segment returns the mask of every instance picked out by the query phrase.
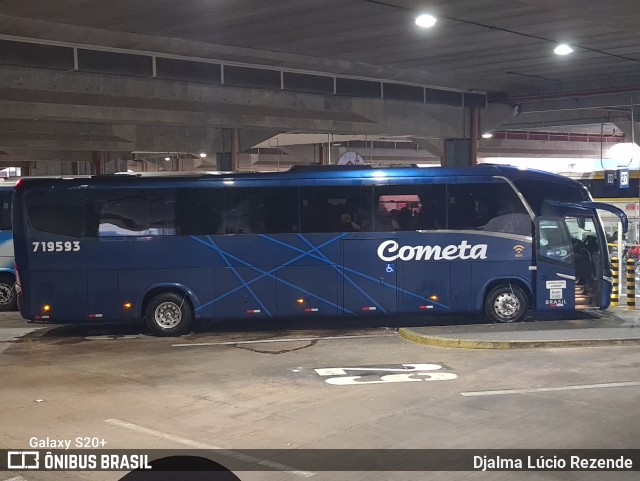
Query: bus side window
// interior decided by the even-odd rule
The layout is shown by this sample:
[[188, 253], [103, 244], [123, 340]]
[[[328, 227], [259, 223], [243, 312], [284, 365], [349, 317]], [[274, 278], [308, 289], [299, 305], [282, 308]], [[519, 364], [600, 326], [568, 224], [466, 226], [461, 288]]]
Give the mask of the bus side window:
[[462, 230], [481, 230], [532, 236], [533, 224], [527, 210], [509, 184], [500, 180], [500, 182], [470, 183], [464, 183], [451, 186], [449, 190], [449, 204], [450, 228]]
[[[352, 225], [351, 229], [361, 231], [370, 231], [372, 227], [372, 188], [368, 186], [333, 186], [329, 187], [312, 187], [300, 189], [300, 208], [301, 228], [302, 232], [339, 232], [344, 229], [340, 219], [346, 219], [346, 214], [351, 218], [350, 225]], [[354, 225], [359, 226], [354, 229]]]
[[11, 230], [12, 227], [11, 222], [11, 200], [12, 190], [7, 189], [0, 192], [0, 229], [5, 230]]
[[446, 228], [446, 219], [445, 198], [446, 186], [442, 183], [432, 185], [411, 185], [399, 186], [391, 185], [375, 187], [375, 196], [378, 203], [376, 225], [376, 231], [387, 231], [434, 230]]
[[261, 214], [263, 218], [261, 221], [267, 233], [283, 233], [298, 232], [300, 222], [298, 208], [299, 204], [298, 195], [298, 188], [273, 187], [261, 189], [262, 193], [262, 197], [263, 209]]
[[33, 190], [25, 199], [28, 218], [32, 226], [37, 230], [44, 232], [71, 237], [95, 237], [97, 232], [97, 216], [94, 212], [93, 201], [89, 195], [83, 192], [63, 191], [49, 193], [44, 201], [40, 191]]
[[154, 190], [150, 192], [140, 189], [124, 189], [113, 192], [102, 204], [98, 229], [99, 237], [122, 236], [175, 235], [175, 203], [173, 190]]
[[222, 233], [222, 220], [223, 198], [222, 189], [180, 189], [176, 191], [176, 214], [177, 230], [180, 235], [214, 235]]

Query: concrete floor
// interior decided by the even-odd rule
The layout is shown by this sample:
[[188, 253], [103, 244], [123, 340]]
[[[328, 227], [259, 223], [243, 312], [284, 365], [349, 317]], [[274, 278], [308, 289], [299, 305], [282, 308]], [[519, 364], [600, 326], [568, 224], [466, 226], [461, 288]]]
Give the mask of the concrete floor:
[[[67, 439], [83, 436], [104, 438], [107, 449], [254, 449], [503, 448], [638, 448], [640, 444], [640, 346], [503, 350], [467, 350], [418, 345], [397, 337], [395, 324], [385, 327], [383, 322], [357, 322], [343, 328], [340, 322], [301, 325], [283, 322], [270, 331], [254, 324], [220, 325], [180, 338], [149, 338], [137, 329], [90, 330], [62, 327], [56, 328], [28, 325], [15, 314], [0, 314], [0, 449], [29, 449], [29, 437]], [[384, 479], [599, 480], [637, 480], [637, 474], [618, 472], [427, 472], [352, 472], [315, 472], [311, 479], [380, 480]], [[126, 472], [22, 472], [0, 472], [0, 481], [117, 480]], [[410, 369], [409, 364], [439, 364], [441, 379], [430, 380], [430, 375], [403, 376], [391, 371], [315, 371], [328, 368], [363, 367], [385, 369]], [[241, 480], [301, 479], [296, 473], [237, 472]]]

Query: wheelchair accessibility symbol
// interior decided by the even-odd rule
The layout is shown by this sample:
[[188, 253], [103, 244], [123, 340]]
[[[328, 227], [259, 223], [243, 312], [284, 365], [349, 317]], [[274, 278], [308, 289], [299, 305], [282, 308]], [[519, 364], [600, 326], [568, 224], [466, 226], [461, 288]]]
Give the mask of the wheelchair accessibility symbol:
[[387, 264], [385, 269], [387, 273], [391, 273], [395, 271], [395, 269], [394, 264]]

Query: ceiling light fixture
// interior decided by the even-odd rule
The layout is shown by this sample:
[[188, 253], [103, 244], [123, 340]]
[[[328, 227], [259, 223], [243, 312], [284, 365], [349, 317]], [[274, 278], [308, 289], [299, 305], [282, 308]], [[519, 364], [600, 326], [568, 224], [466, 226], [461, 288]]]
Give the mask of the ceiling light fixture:
[[494, 135], [490, 132], [486, 132], [482, 134], [482, 138], [487, 139], [494, 137], [492, 136]]
[[563, 56], [563, 55], [567, 55], [573, 52], [573, 48], [566, 44], [560, 44], [555, 47], [554, 52], [555, 54]]
[[416, 16], [415, 23], [420, 27], [425, 28], [429, 28], [434, 26], [437, 21], [437, 19], [433, 16], [429, 14], [422, 14], [417, 17]]
[[207, 156], [207, 154], [205, 153], [201, 153], [198, 155], [202, 158], [206, 158]]

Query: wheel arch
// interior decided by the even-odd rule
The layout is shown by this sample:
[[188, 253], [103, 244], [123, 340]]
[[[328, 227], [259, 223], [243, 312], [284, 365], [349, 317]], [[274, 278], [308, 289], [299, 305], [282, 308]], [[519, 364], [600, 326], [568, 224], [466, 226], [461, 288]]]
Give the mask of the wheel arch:
[[486, 283], [480, 294], [479, 298], [476, 300], [480, 310], [483, 310], [486, 297], [495, 287], [502, 285], [514, 285], [519, 287], [525, 293], [530, 309], [534, 306], [533, 292], [530, 283], [519, 277], [504, 277], [493, 279]]
[[194, 318], [197, 318], [195, 306], [198, 305], [198, 300], [194, 293], [186, 287], [180, 284], [159, 284], [154, 286], [145, 293], [139, 308], [139, 316], [141, 319], [145, 316], [146, 309], [150, 301], [158, 294], [170, 292], [184, 297], [188, 303], [192, 314]]

